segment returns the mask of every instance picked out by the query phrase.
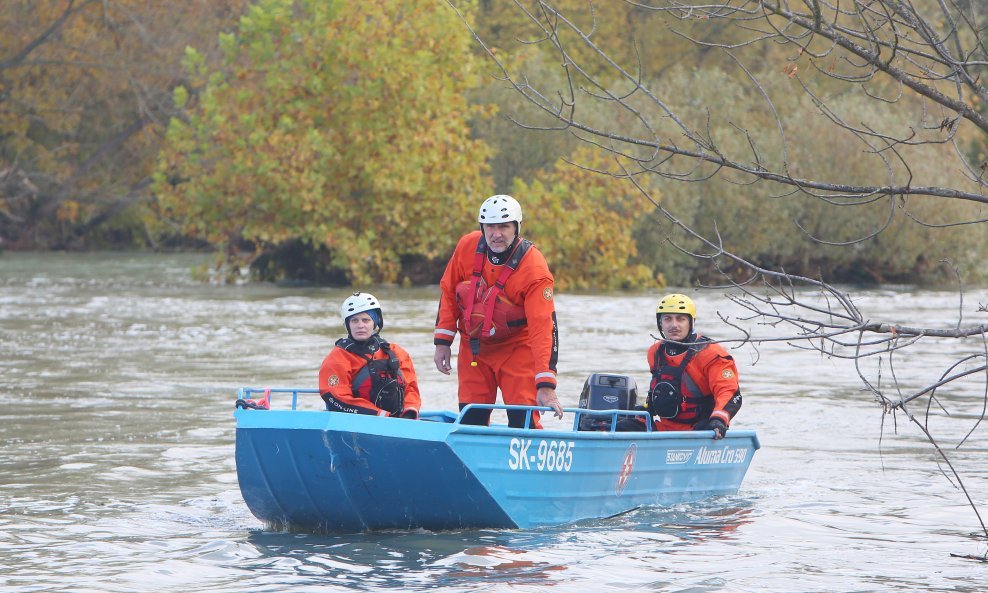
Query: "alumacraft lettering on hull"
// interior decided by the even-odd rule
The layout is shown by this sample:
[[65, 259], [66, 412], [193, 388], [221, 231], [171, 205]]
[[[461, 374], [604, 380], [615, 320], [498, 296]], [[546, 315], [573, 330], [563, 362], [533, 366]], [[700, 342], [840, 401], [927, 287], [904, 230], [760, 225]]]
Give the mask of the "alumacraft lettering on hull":
[[696, 465], [717, 464], [721, 463], [728, 464], [732, 464], [745, 463], [748, 457], [748, 449], [743, 447], [738, 447], [725, 446], [718, 448], [701, 447], [697, 455]]
[[[271, 389], [272, 410], [243, 405], [236, 408], [236, 463], [241, 492], [252, 514], [269, 526], [288, 530], [347, 532], [383, 529], [527, 528], [616, 515], [644, 505], [666, 505], [737, 492], [759, 443], [754, 431], [730, 430], [726, 438], [713, 442], [711, 432], [652, 432], [618, 433], [611, 430], [579, 431], [581, 415], [613, 418], [616, 413], [569, 408], [564, 411], [574, 416], [573, 430], [538, 430], [462, 425], [452, 412], [423, 412], [419, 421], [332, 412], [299, 410], [296, 406], [300, 394], [312, 398], [315, 390]], [[238, 396], [242, 402], [263, 390], [240, 389]], [[277, 401], [291, 395], [291, 409], [278, 409]], [[499, 405], [489, 407], [537, 410], [549, 409]]]

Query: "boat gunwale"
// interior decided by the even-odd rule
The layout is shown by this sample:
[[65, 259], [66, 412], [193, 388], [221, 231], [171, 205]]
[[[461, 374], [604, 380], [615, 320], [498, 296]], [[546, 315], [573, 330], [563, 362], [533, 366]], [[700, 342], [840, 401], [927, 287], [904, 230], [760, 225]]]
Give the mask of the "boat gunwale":
[[[609, 430], [578, 430], [580, 418], [586, 415], [608, 417], [639, 415], [648, 418], [648, 412], [627, 410], [591, 410], [583, 408], [563, 408], [564, 414], [573, 414], [574, 420], [572, 429], [510, 427], [504, 424], [480, 425], [468, 425], [460, 422], [465, 412], [475, 408], [497, 410], [553, 411], [549, 407], [499, 404], [469, 404], [458, 414], [448, 410], [422, 410], [418, 422], [386, 417], [317, 410], [298, 410], [298, 394], [319, 394], [318, 390], [307, 388], [254, 388], [242, 387], [237, 392], [238, 400], [248, 399], [251, 394], [292, 393], [292, 407], [284, 410], [237, 408], [234, 415], [238, 422], [237, 429], [265, 428], [278, 429], [350, 430], [359, 428], [351, 424], [370, 426], [364, 422], [383, 422], [374, 432], [410, 438], [422, 438], [426, 432], [433, 433], [436, 429], [415, 430], [416, 426], [447, 427], [434, 433], [437, 440], [443, 440], [453, 433], [465, 435], [474, 434], [507, 437], [531, 436], [536, 435], [543, 439], [558, 438], [597, 440], [625, 440], [629, 441], [680, 440], [687, 438], [712, 438], [713, 431], [659, 431], [653, 430], [620, 432], [615, 430], [616, 421], [612, 421]], [[739, 439], [750, 439], [754, 450], [762, 448], [755, 431], [746, 429], [732, 429], [721, 441], [735, 441]], [[246, 414], [271, 413], [267, 420], [278, 420], [267, 427], [267, 422], [258, 423], [251, 421], [245, 426], [240, 425], [242, 419], [263, 420]], [[284, 418], [316, 420], [317, 416], [326, 420], [298, 423]]]

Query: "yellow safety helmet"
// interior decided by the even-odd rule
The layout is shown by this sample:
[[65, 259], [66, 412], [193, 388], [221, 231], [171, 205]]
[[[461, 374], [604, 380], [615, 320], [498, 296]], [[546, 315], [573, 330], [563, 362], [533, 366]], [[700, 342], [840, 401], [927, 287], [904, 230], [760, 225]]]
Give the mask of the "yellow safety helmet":
[[691, 317], [691, 332], [696, 320], [696, 307], [694, 303], [688, 296], [676, 293], [664, 296], [659, 302], [656, 309], [656, 321], [661, 333], [661, 314], [671, 314], [669, 313], [687, 314]]

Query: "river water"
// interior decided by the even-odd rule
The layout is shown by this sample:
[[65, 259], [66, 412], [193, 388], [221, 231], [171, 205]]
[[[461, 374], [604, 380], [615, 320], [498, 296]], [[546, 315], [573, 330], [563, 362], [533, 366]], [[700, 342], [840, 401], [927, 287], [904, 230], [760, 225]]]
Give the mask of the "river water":
[[[234, 398], [238, 386], [315, 386], [320, 362], [343, 331], [337, 308], [348, 292], [328, 288], [211, 285], [195, 282], [189, 270], [208, 261], [197, 255], [7, 254], [0, 260], [0, 591], [144, 592], [453, 591], [846, 592], [921, 591], [982, 592], [988, 590], [988, 563], [956, 556], [984, 556], [987, 548], [978, 516], [942, 469], [922, 432], [899, 415], [896, 429], [860, 385], [850, 364], [775, 344], [736, 350], [745, 400], [734, 426], [757, 430], [762, 443], [738, 495], [668, 508], [647, 508], [616, 518], [545, 529], [389, 532], [354, 535], [317, 535], [270, 532], [249, 513], [239, 493], [234, 460]], [[558, 295], [560, 394], [564, 405], [575, 406], [583, 381], [590, 372], [624, 373], [646, 384], [645, 351], [652, 339], [657, 291], [636, 294]], [[930, 422], [983, 517], [988, 516], [988, 425], [976, 423], [984, 405], [983, 386], [972, 382], [951, 388]], [[417, 366], [426, 409], [454, 408], [456, 380], [434, 371], [431, 340], [438, 290], [375, 288], [385, 307], [385, 337], [408, 348]], [[898, 288], [860, 292], [860, 304], [875, 318], [911, 325], [956, 324], [955, 295]], [[901, 381], [914, 387], [933, 382], [954, 358], [984, 348], [973, 341], [922, 344], [918, 357], [893, 369]], [[723, 295], [712, 292], [697, 296], [704, 332], [719, 337], [715, 311], [737, 315]], [[967, 322], [976, 301], [988, 302], [988, 291], [966, 295]], [[953, 446], [978, 425], [960, 449]]]

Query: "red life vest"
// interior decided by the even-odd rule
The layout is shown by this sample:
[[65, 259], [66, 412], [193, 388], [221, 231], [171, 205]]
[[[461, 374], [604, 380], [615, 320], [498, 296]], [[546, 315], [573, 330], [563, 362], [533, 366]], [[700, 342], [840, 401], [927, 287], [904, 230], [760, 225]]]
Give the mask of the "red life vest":
[[521, 240], [513, 251], [493, 286], [488, 286], [482, 275], [487, 249], [486, 241], [481, 236], [475, 254], [474, 268], [470, 279], [458, 283], [455, 290], [457, 302], [460, 309], [459, 330], [469, 337], [487, 343], [495, 343], [500, 342], [518, 333], [527, 323], [523, 306], [511, 302], [503, 293], [504, 286], [532, 245], [528, 240]]

